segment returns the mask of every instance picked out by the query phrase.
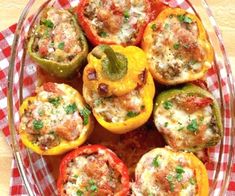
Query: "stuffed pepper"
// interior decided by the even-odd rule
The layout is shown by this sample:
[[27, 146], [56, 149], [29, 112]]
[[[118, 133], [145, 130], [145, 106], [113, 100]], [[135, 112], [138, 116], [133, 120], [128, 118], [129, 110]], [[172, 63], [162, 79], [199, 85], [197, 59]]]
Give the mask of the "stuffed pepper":
[[80, 28], [74, 15], [70, 12], [68, 10], [58, 9], [51, 7], [44, 10], [40, 19], [39, 23], [30, 35], [30, 39], [28, 45], [28, 52], [32, 59], [42, 67], [47, 72], [58, 77], [65, 78], [72, 76], [82, 65], [86, 59], [88, 51], [88, 48], [86, 40]]
[[207, 35], [202, 23], [197, 16], [191, 14], [180, 8], [167, 8], [161, 12], [153, 22], [149, 23], [145, 30], [142, 42], [142, 49], [146, 52], [150, 71], [154, 78], [155, 79], [160, 82], [167, 85], [172, 85], [195, 80], [202, 78], [210, 67], [211, 67], [214, 60], [214, 53], [211, 44], [209, 43]]
[[117, 155], [107, 148], [103, 146], [99, 145], [89, 145], [78, 148], [67, 154], [63, 159], [60, 165], [60, 170], [59, 177], [57, 183], [59, 196], [63, 196], [78, 195], [78, 196], [85, 195], [93, 195], [108, 196], [112, 195], [117, 196], [127, 196], [129, 192], [129, 180], [127, 167], [124, 164], [117, 156]]
[[21, 118], [19, 128], [19, 134], [24, 145], [39, 154], [46, 155], [54, 155], [61, 154], [78, 146], [85, 142], [93, 128], [93, 123], [90, 110], [86, 106], [84, 101], [80, 94], [73, 88], [65, 84], [51, 83], [49, 82], [36, 89], [36, 95], [25, 99], [20, 107], [20, 116]]
[[178, 152], [174, 151], [169, 148], [156, 148], [142, 156], [136, 167], [135, 172], [135, 181], [132, 187], [133, 195], [135, 196], [160, 195], [164, 196], [173, 195], [186, 195], [205, 196], [209, 195], [209, 186], [207, 172], [205, 167], [201, 161], [193, 154], [184, 152]]
[[180, 150], [195, 151], [200, 150], [204, 148], [216, 145], [221, 139], [223, 135], [223, 129], [220, 110], [218, 103], [215, 99], [210, 93], [203, 89], [197, 86], [193, 85], [188, 85], [180, 89], [174, 89], [166, 91], [162, 93], [157, 97], [154, 114], [154, 121], [156, 126], [159, 131], [164, 137], [167, 143], [174, 149]]
[[150, 17], [150, 5], [149, 0], [141, 0], [137, 1], [129, 0], [120, 1], [114, 0], [106, 1], [108, 0], [81, 0], [78, 6], [77, 12], [78, 16], [78, 20], [80, 24], [85, 32], [88, 39], [93, 45], [106, 44], [137, 45], [141, 41], [144, 29], [149, 21]]
[[145, 54], [142, 50], [134, 46], [129, 46], [125, 48], [121, 46], [113, 45], [114, 46], [102, 45], [93, 49], [93, 50], [88, 56], [88, 64], [85, 68], [83, 74], [83, 95], [86, 101], [91, 107], [94, 115], [98, 122], [105, 128], [114, 133], [121, 134], [133, 130], [146, 122], [150, 116], [152, 111], [155, 88], [151, 75], [147, 69], [147, 62]]

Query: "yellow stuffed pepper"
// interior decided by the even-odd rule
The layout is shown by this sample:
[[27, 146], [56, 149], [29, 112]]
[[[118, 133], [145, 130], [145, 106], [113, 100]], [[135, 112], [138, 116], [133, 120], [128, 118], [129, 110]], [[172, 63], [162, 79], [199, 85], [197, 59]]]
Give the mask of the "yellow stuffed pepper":
[[88, 64], [85, 68], [83, 74], [83, 95], [86, 101], [91, 107], [94, 115], [97, 120], [103, 127], [112, 132], [119, 134], [125, 133], [139, 127], [147, 121], [151, 114], [153, 106], [153, 99], [155, 92], [155, 86], [151, 75], [147, 69], [147, 62], [145, 54], [141, 49], [134, 46], [124, 47], [116, 45], [111, 46], [101, 45], [93, 49], [91, 53], [88, 56]]
[[60, 84], [48, 82], [44, 84], [36, 90], [36, 95], [25, 99], [20, 107], [20, 118], [19, 135], [24, 145], [40, 155], [58, 155], [77, 147], [85, 142], [93, 129], [93, 121], [90, 110], [86, 107], [83, 99], [77, 91], [71, 87], [65, 84]]
[[209, 196], [209, 185], [207, 171], [205, 167], [201, 161], [192, 153], [183, 152], [181, 151], [177, 152], [172, 150], [171, 148], [166, 147], [164, 148], [156, 148], [143, 155], [139, 162], [137, 164], [135, 171], [135, 181], [132, 186], [132, 194], [135, 195], [184, 195], [205, 196]]
[[150, 71], [155, 80], [167, 85], [172, 85], [196, 80], [201, 78], [206, 74], [207, 70], [211, 67], [214, 60], [214, 52], [210, 43], [209, 43], [207, 35], [202, 23], [198, 17], [193, 14], [191, 14], [180, 8], [167, 8], [161, 12], [153, 22], [149, 23], [145, 30], [142, 42], [142, 49], [146, 52]]

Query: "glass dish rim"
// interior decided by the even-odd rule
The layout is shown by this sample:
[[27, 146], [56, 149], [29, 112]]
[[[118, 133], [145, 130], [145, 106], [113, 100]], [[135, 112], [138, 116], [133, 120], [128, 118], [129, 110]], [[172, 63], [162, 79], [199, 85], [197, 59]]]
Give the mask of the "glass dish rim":
[[[16, 51], [19, 40], [20, 34], [20, 30], [27, 15], [29, 11], [35, 0], [30, 0], [25, 7], [18, 21], [13, 41], [10, 59], [8, 75], [8, 83], [7, 102], [8, 108], [7, 106], [8, 122], [10, 132], [11, 144], [12, 152], [15, 159], [22, 179], [27, 191], [29, 195], [35, 195], [29, 183], [28, 177], [26, 175], [22, 159], [20, 155], [20, 151], [16, 142], [15, 133], [18, 133], [15, 129], [15, 123], [13, 111], [13, 95], [14, 77], [14, 73], [15, 61], [17, 53]], [[229, 90], [230, 95], [230, 99], [229, 108], [231, 112], [231, 137], [230, 141], [233, 148], [230, 149], [229, 154], [229, 159], [226, 171], [225, 178], [222, 185], [222, 189], [220, 195], [221, 195], [227, 190], [229, 183], [230, 176], [234, 157], [234, 151], [235, 143], [234, 145], [235, 117], [235, 93], [233, 84], [234, 84], [232, 76], [227, 79]], [[221, 38], [220, 47], [223, 54], [224, 61], [224, 65], [227, 73], [231, 73], [231, 67], [224, 44], [223, 40]], [[216, 29], [217, 25], [210, 9], [206, 0], [201, 0], [201, 4], [202, 3], [207, 13], [207, 17], [210, 13], [210, 19], [216, 24], [213, 28], [217, 36], [221, 36], [220, 32], [217, 32]], [[189, 5], [193, 8], [192, 4], [189, 0], [185, 0]], [[48, 3], [52, 0], [46, 0], [41, 6]]]

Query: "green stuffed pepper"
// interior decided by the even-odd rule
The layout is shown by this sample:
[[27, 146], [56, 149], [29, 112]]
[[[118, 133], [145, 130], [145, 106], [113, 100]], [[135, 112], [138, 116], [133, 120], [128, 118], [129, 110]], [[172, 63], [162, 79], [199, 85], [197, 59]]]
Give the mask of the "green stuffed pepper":
[[76, 19], [72, 13], [68, 10], [58, 9], [51, 7], [44, 10], [41, 16], [39, 23], [35, 28], [30, 35], [28, 46], [28, 52], [32, 59], [42, 67], [43, 69], [51, 74], [61, 78], [67, 78], [74, 74], [82, 65], [86, 59], [88, 52], [88, 46], [85, 38], [78, 24]]
[[158, 96], [156, 101], [154, 113], [154, 122], [156, 126], [159, 131], [164, 137], [168, 145], [177, 150], [185, 150], [194, 152], [202, 149], [208, 147], [216, 145], [221, 139], [223, 135], [223, 129], [221, 115], [219, 106], [215, 98], [207, 91], [197, 86], [193, 85], [187, 85], [181, 89], [174, 89], [163, 92]]

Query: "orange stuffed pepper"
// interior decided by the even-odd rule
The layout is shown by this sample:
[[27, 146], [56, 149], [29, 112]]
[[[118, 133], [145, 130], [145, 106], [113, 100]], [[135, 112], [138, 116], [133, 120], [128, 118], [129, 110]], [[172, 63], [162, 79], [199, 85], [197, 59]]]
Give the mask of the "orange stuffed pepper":
[[211, 67], [214, 60], [214, 52], [210, 43], [209, 43], [207, 35], [202, 23], [197, 16], [193, 15], [180, 8], [167, 8], [161, 12], [153, 22], [149, 23], [145, 30], [142, 42], [142, 49], [146, 52], [150, 71], [155, 80], [167, 85], [172, 85], [196, 80], [201, 78], [206, 74], [207, 70]]

